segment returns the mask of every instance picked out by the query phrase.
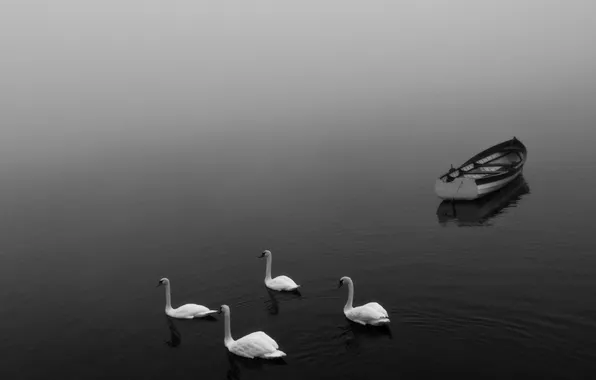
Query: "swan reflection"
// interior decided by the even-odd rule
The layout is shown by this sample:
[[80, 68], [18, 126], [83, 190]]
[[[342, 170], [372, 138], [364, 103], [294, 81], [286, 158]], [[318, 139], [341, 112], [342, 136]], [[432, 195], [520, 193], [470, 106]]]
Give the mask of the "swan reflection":
[[297, 290], [290, 292], [277, 292], [270, 289], [266, 288], [268, 295], [268, 299], [265, 300], [265, 306], [270, 315], [275, 315], [279, 314], [279, 307], [280, 301], [292, 299], [301, 298], [301, 293]]
[[363, 343], [367, 341], [373, 341], [381, 339], [392, 339], [393, 335], [389, 325], [378, 326], [362, 325], [349, 321], [345, 325], [341, 327], [340, 337], [345, 337], [345, 346], [348, 351], [358, 351]]
[[181, 343], [181, 335], [175, 324], [174, 319], [166, 315], [166, 319], [167, 323], [170, 333], [170, 340], [165, 342], [168, 346], [172, 347], [176, 347], [180, 345]]
[[246, 358], [235, 355], [226, 350], [228, 360], [230, 367], [227, 372], [226, 378], [230, 380], [236, 380], [241, 379], [242, 370], [248, 370], [259, 371], [263, 370], [267, 366], [272, 366], [287, 365], [287, 362], [282, 358], [270, 359], [262, 360], [258, 360]]
[[515, 207], [524, 196], [530, 193], [530, 189], [523, 176], [520, 176], [503, 188], [493, 193], [473, 201], [453, 201], [445, 200], [440, 203], [436, 213], [440, 224], [445, 225], [449, 222], [454, 222], [459, 226], [475, 226], [489, 225], [492, 220], [506, 209]]

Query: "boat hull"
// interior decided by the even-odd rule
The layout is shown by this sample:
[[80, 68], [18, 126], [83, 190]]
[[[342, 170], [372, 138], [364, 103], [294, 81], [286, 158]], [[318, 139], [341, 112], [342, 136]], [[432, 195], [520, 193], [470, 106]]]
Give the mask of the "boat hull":
[[494, 217], [498, 215], [505, 209], [511, 207], [518, 202], [524, 196], [530, 192], [530, 188], [521, 173], [516, 179], [512, 181], [507, 185], [498, 190], [486, 195], [475, 201], [462, 201], [462, 202], [447, 200], [442, 201], [437, 209], [437, 215], [439, 223], [443, 225], [449, 222], [453, 222], [460, 226], [474, 226], [488, 224]]
[[455, 179], [454, 181], [447, 183], [437, 179], [435, 185], [435, 192], [439, 198], [446, 200], [475, 200], [500, 189], [506, 186], [518, 177], [522, 173], [522, 169], [503, 178], [482, 184], [477, 184], [477, 181], [472, 179], [462, 178]]

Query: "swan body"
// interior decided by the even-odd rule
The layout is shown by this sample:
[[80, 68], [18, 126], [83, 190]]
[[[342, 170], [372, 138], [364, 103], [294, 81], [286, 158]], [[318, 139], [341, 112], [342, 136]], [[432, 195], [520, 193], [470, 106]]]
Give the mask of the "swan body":
[[199, 318], [218, 313], [218, 310], [212, 310], [204, 306], [196, 304], [189, 303], [181, 306], [177, 308], [172, 308], [171, 303], [171, 295], [170, 282], [167, 278], [163, 278], [159, 281], [158, 286], [165, 285], [166, 290], [166, 300], [165, 313], [169, 316], [173, 318], [184, 319], [188, 319]]
[[252, 359], [257, 358], [272, 359], [287, 356], [284, 352], [279, 350], [278, 344], [264, 332], [260, 331], [249, 334], [237, 340], [234, 340], [231, 335], [230, 318], [230, 308], [226, 305], [222, 305], [219, 311], [224, 313], [225, 321], [225, 333], [224, 344], [229, 351], [234, 354], [243, 357]]
[[347, 318], [352, 321], [364, 325], [370, 325], [377, 326], [389, 324], [390, 322], [387, 311], [377, 302], [371, 302], [361, 306], [353, 307], [353, 303], [354, 287], [353, 282], [350, 277], [342, 277], [339, 282], [339, 287], [341, 287], [345, 281], [348, 283], [349, 291], [348, 299], [344, 308], [344, 313]]
[[301, 286], [297, 284], [288, 276], [282, 275], [272, 278], [271, 275], [272, 253], [268, 250], [264, 250], [259, 258], [267, 257], [266, 275], [264, 281], [266, 286], [270, 289], [278, 291], [295, 291]]

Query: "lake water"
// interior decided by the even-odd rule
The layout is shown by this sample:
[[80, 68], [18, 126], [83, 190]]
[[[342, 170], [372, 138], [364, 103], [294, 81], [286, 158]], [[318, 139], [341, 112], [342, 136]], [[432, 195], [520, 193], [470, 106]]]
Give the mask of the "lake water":
[[[30, 1], [16, 2], [0, 12], [2, 50], [0, 175], [0, 379], [168, 379], [306, 379], [439, 378], [452, 373], [465, 378], [575, 379], [596, 377], [596, 236], [594, 230], [596, 174], [596, 94], [593, 10], [587, 2], [571, 1], [562, 7], [552, 2], [495, 2], [490, 6], [457, 0], [376, 6], [346, 1], [315, 13], [301, 3], [291, 12], [276, 3], [258, 0], [259, 7], [212, 4], [208, 11], [197, 3], [173, 6], [133, 0], [96, 2], [93, 6], [58, 0], [47, 13]], [[515, 136], [529, 148], [523, 177], [500, 194], [472, 204], [444, 205], [433, 192], [436, 177], [483, 149]], [[164, 289], [155, 287], [162, 276], [170, 278], [174, 306], [192, 302], [215, 308], [230, 305], [234, 337], [261, 330], [273, 337], [287, 355], [283, 363], [244, 360], [231, 356], [224, 346], [224, 319], [183, 321], [166, 319]], [[336, 287], [341, 276], [350, 276], [355, 282], [355, 305], [378, 300], [390, 313], [390, 329], [363, 328], [349, 323], [342, 314], [348, 289]], [[300, 296], [268, 292], [264, 285], [265, 262], [256, 258], [266, 248], [273, 252], [273, 275], [286, 274], [302, 285]]]
[[[209, 144], [188, 138], [145, 146], [119, 146], [103, 156], [88, 155], [79, 160], [31, 164], [5, 173], [2, 199], [1, 344], [2, 369], [15, 378], [108, 378], [122, 376], [134, 378], [193, 377], [218, 378], [362, 378], [391, 373], [409, 378], [455, 373], [484, 377], [517, 375], [547, 378], [576, 378], [596, 370], [596, 263], [592, 216], [595, 210], [592, 198], [596, 161], [585, 139], [554, 141], [528, 129], [517, 134], [530, 151], [522, 183], [503, 197], [488, 199], [498, 210], [472, 205], [463, 217], [441, 217], [440, 202], [433, 193], [434, 179], [453, 161], [457, 164], [497, 140], [494, 133], [478, 133], [462, 142], [452, 137], [407, 135], [397, 128], [360, 134], [280, 139], [273, 141], [222, 139]], [[164, 290], [155, 286], [164, 275], [171, 279], [174, 305], [193, 301], [215, 308], [224, 303], [231, 306], [233, 334], [237, 337], [260, 329], [273, 336], [288, 355], [284, 365], [239, 360], [229, 355], [223, 344], [223, 317], [214, 320], [169, 321], [164, 314]], [[347, 274], [354, 279], [356, 304], [377, 300], [389, 311], [392, 322], [389, 330], [361, 328], [346, 321], [342, 312], [348, 290], [337, 288], [338, 279]], [[265, 262], [256, 258], [264, 248], [274, 252], [273, 274], [290, 274], [303, 288], [300, 297], [269, 292], [263, 285]], [[577, 150], [560, 147], [572, 142]]]

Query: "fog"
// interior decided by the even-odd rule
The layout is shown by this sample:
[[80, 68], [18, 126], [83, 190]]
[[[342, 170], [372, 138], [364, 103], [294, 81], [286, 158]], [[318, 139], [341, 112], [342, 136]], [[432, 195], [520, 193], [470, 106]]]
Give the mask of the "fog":
[[[323, 136], [335, 133], [359, 133], [401, 127], [406, 133], [427, 134], [444, 131], [454, 133], [482, 128], [506, 128], [508, 139], [523, 123], [551, 132], [562, 129], [561, 124], [541, 122], [559, 116], [562, 122], [573, 114], [573, 131], [594, 129], [596, 99], [595, 52], [596, 5], [591, 1], [502, 0], [323, 1], [286, 2], [257, 0], [248, 2], [116, 0], [92, 1], [61, 0], [45, 1], [13, 0], [0, 4], [0, 108], [2, 135], [0, 146], [3, 159], [42, 158], [73, 152], [84, 152], [125, 141], [152, 143], [189, 138], [204, 140], [225, 136], [298, 138], [309, 134]], [[549, 110], [548, 116], [536, 116]]]

